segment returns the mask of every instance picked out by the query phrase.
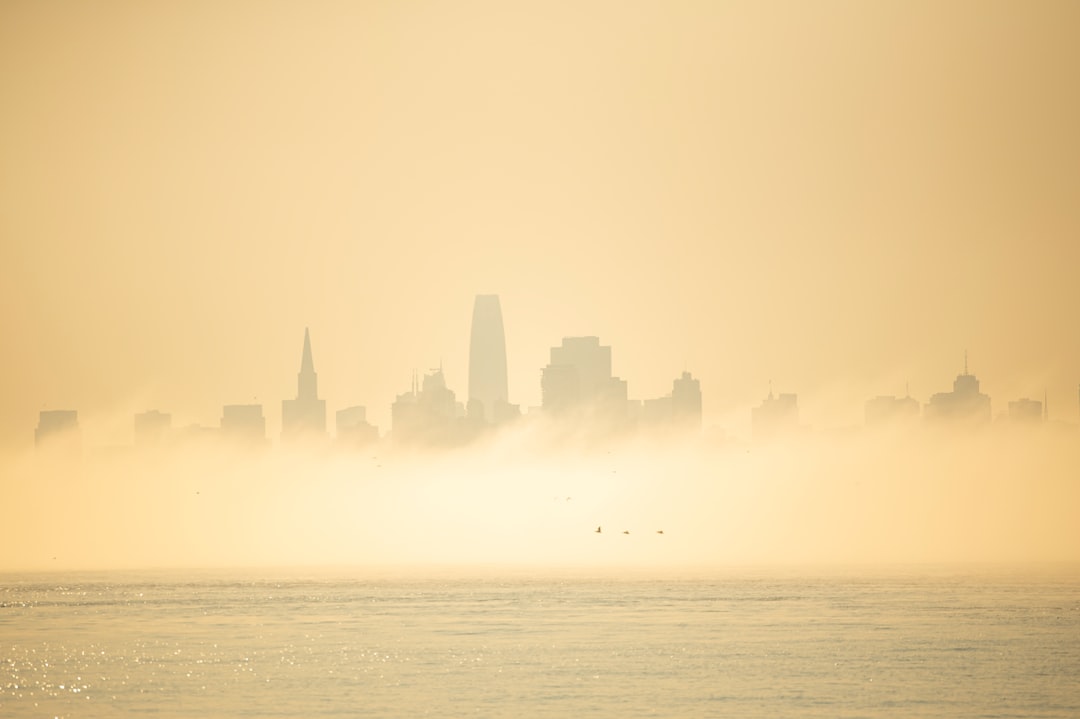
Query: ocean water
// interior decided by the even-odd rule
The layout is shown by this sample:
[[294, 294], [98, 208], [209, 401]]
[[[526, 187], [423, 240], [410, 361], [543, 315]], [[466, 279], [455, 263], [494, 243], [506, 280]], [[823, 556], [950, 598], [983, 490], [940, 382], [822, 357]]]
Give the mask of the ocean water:
[[0, 575], [0, 717], [399, 717], [403, 716], [480, 717], [1080, 717], [1080, 571], [1073, 567], [1048, 571], [923, 567], [867, 571], [743, 569], [691, 576], [605, 575], [513, 572], [377, 574], [362, 572], [206, 572]]

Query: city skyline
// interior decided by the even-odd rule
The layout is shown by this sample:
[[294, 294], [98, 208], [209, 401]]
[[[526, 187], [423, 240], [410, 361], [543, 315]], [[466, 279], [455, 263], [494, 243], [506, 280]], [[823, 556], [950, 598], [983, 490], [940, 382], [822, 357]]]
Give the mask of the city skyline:
[[697, 716], [1080, 715], [1080, 521], [1080, 81], [1080, 0], [577, 0], [570, 2], [383, 0], [217, 0], [210, 2], [7, 0], [0, 4], [0, 560], [5, 651], [0, 713], [52, 716], [412, 715]]
[[[812, 418], [810, 426], [819, 429], [839, 429], [863, 424], [864, 415], [863, 403], [872, 397], [915, 396], [924, 398], [919, 404], [920, 408], [931, 402], [934, 394], [942, 391], [946, 383], [939, 378], [945, 374], [938, 368], [933, 371], [940, 376], [920, 391], [911, 391], [910, 376], [926, 376], [929, 372], [922, 361], [919, 370], [908, 372], [894, 371], [889, 378], [889, 385], [863, 383], [865, 395], [859, 396], [856, 382], [849, 388], [834, 380], [828, 387], [835, 396], [814, 388], [823, 386], [820, 381], [810, 381], [808, 390], [796, 385], [794, 381], [778, 381], [799, 396], [804, 404], [809, 400], [811, 407], [805, 416]], [[277, 401], [296, 407], [308, 406], [301, 399], [314, 401], [317, 414], [319, 405], [327, 418], [323, 432], [331, 425], [330, 412], [358, 404], [367, 410], [367, 418], [385, 433], [391, 424], [392, 397], [382, 404], [355, 397], [351, 400], [336, 398], [340, 405], [327, 406], [327, 399], [314, 397], [312, 391], [316, 392], [308, 327], [306, 327], [301, 360], [301, 372], [297, 375], [295, 397], [285, 393], [280, 401], [273, 399], [267, 391], [255, 387], [246, 404], [272, 405]], [[751, 387], [730, 376], [711, 377], [695, 371], [697, 378], [705, 377], [710, 383], [741, 387], [734, 395], [743, 398], [741, 404], [736, 404], [733, 397], [717, 396], [710, 392], [710, 402], [705, 405], [705, 426], [748, 439], [752, 433], [752, 409], [758, 406], [764, 396], [762, 390], [773, 385], [774, 377], [766, 378], [763, 387]], [[1007, 403], [1024, 400], [1040, 401], [1040, 406], [1051, 408], [1050, 419], [1074, 424], [1079, 416], [1075, 381], [1071, 388], [1006, 377], [991, 377], [992, 386], [1015, 388], [1020, 393], [1006, 397], [995, 391], [999, 403], [992, 407], [992, 420], [1007, 413]], [[105, 410], [79, 407], [83, 417], [115, 415], [114, 407], [118, 404], [128, 404], [133, 414], [155, 409], [173, 414], [180, 426], [213, 426], [220, 415], [221, 402], [226, 397], [243, 404], [243, 394], [226, 392], [216, 401], [197, 406], [185, 400], [167, 405], [164, 401], [149, 400], [136, 405], [123, 396], [113, 397], [104, 402]], [[469, 369], [468, 350], [470, 340], [466, 344], [465, 360], [440, 357], [440, 365], [448, 360], [456, 369], [449, 371], [448, 384], [455, 388], [463, 403], [468, 391]], [[521, 397], [533, 396], [535, 404], [520, 404], [521, 412], [542, 405], [542, 379], [532, 385], [519, 383], [517, 391]], [[31, 416], [36, 420], [37, 412], [74, 407], [78, 403], [53, 396], [49, 402], [38, 402], [39, 409]], [[285, 425], [284, 415], [274, 411], [266, 415], [268, 433], [275, 438]], [[29, 445], [25, 423], [17, 430], [11, 430], [4, 444], [17, 447]], [[543, 370], [543, 365], [516, 367], [508, 361], [508, 374], [520, 376]], [[671, 381], [648, 376], [632, 384], [639, 385], [662, 387]], [[113, 444], [131, 431], [114, 431], [98, 444]], [[967, 374], [967, 353], [957, 350], [952, 353], [963, 358], [958, 376]], [[348, 366], [349, 362], [340, 357], [329, 356], [328, 360], [336, 366]], [[793, 362], [790, 377], [806, 377], [805, 372]], [[995, 366], [994, 358], [978, 357], [979, 366]], [[423, 361], [404, 371], [422, 375]], [[400, 388], [403, 371], [398, 367], [393, 380]], [[335, 385], [348, 384], [350, 377], [333, 377]], [[159, 387], [161, 395], [176, 394], [176, 388]], [[620, 364], [628, 363], [625, 353], [619, 353]], [[333, 345], [335, 337], [329, 336], [326, 343]], [[281, 377], [277, 377], [276, 385], [281, 386]], [[187, 396], [190, 392], [181, 392], [178, 396]], [[644, 391], [636, 398], [645, 399]], [[669, 369], [668, 374], [679, 376]]]
[[162, 8], [109, 0], [91, 8], [5, 4], [0, 10], [0, 88], [6, 101], [0, 121], [0, 334], [4, 339], [0, 445], [26, 448], [28, 427], [41, 409], [78, 407], [83, 416], [129, 416], [148, 407], [168, 407], [176, 423], [216, 424], [221, 404], [263, 402], [272, 434], [279, 400], [294, 397], [295, 333], [307, 325], [316, 339], [321, 394], [370, 407], [369, 421], [385, 428], [394, 398], [410, 381], [400, 368], [442, 366], [460, 395], [466, 394], [470, 309], [475, 292], [497, 293], [515, 325], [506, 335], [509, 396], [524, 408], [541, 402], [535, 369], [561, 337], [597, 335], [618, 351], [612, 371], [644, 398], [664, 395], [672, 374], [687, 368], [708, 381], [707, 421], [744, 435], [770, 381], [799, 393], [801, 412], [827, 428], [857, 424], [866, 397], [946, 390], [965, 348], [994, 398], [1048, 397], [1052, 418], [1073, 406], [1080, 355], [1072, 314], [1080, 304], [1080, 195], [1080, 89], [1071, 74], [1080, 52], [1070, 32], [1080, 21], [1075, 3], [995, 4], [979, 12], [938, 2], [759, 6], [749, 3], [515, 6], [481, 3], [468, 23], [451, 6], [425, 8], [425, 23], [387, 4], [327, 4], [323, 14], [279, 3], [248, 16], [228, 7]]
[[[319, 397], [309, 328], [305, 328], [295, 398], [281, 400], [280, 441], [343, 439], [345, 446], [361, 447], [389, 438], [399, 445], [454, 446], [478, 439], [484, 427], [495, 429], [524, 415], [557, 423], [571, 421], [580, 427], [616, 437], [637, 431], [654, 432], [665, 427], [701, 433], [703, 404], [699, 378], [684, 370], [674, 381], [673, 390], [663, 397], [648, 399], [630, 398], [626, 381], [612, 375], [612, 349], [595, 336], [563, 337], [561, 344], [550, 349], [550, 363], [540, 371], [541, 404], [523, 409], [507, 402], [505, 340], [499, 296], [487, 294], [475, 296], [470, 334], [468, 402], [462, 401], [447, 383], [442, 366], [423, 373], [413, 368], [411, 390], [398, 396], [391, 409], [391, 424], [381, 429], [367, 420], [367, 405], [338, 408], [333, 429], [328, 426], [326, 400]], [[952, 391], [933, 393], [924, 404], [913, 398], [907, 385], [903, 396], [878, 395], [865, 399], [862, 427], [898, 426], [922, 419], [929, 426], [978, 427], [999, 421], [1028, 426], [1050, 420], [1045, 390], [1041, 401], [1025, 397], [1007, 400], [1007, 410], [993, 411], [990, 397], [980, 392], [981, 382], [969, 369], [965, 351], [963, 369], [955, 378]], [[783, 392], [774, 397], [771, 380], [767, 397], [750, 409], [751, 434], [742, 438], [729, 435], [724, 427], [707, 428], [717, 438], [760, 441], [795, 436], [808, 430], [823, 429], [800, 419], [797, 392]], [[220, 426], [222, 437], [243, 444], [271, 442], [261, 404], [224, 405]], [[216, 428], [195, 424], [173, 427], [170, 413], [151, 408], [134, 414], [132, 435], [135, 446], [161, 446], [163, 432], [181, 432], [190, 439]], [[61, 437], [72, 430], [80, 430], [62, 445], [67, 453], [82, 443], [77, 409], [40, 411], [33, 444], [43, 447], [50, 437]], [[489, 410], [481, 396], [492, 402]]]

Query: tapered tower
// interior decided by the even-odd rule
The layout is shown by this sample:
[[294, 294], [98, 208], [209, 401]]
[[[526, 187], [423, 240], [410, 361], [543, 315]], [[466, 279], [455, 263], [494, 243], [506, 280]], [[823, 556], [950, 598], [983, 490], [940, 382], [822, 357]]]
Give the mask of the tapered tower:
[[482, 406], [485, 419], [490, 422], [496, 421], [508, 401], [507, 365], [503, 322], [500, 303], [498, 295], [476, 295], [472, 319], [469, 366], [469, 402], [478, 401]]
[[314, 370], [309, 331], [305, 328], [304, 340], [300, 372], [298, 374], [298, 400], [317, 400], [317, 375]]
[[305, 327], [305, 332], [300, 371], [298, 375], [298, 385], [297, 398], [290, 400], [282, 400], [282, 439], [291, 439], [299, 437], [321, 437], [326, 435], [326, 414], [325, 401], [317, 397], [317, 375], [314, 369], [309, 332]]

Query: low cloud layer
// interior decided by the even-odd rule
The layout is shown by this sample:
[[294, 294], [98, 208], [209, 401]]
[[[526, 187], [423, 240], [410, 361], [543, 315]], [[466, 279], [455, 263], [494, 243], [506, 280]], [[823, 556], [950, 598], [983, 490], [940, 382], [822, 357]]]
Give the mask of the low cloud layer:
[[767, 444], [629, 443], [567, 448], [514, 430], [465, 449], [430, 452], [332, 452], [278, 447], [252, 452], [211, 447], [97, 454], [70, 461], [40, 453], [4, 459], [4, 502], [0, 509], [0, 571], [178, 567], [316, 566], [339, 565], [387, 568], [466, 567], [701, 569], [750, 564], [837, 564], [949, 562], [1052, 562], [1080, 560], [1080, 527], [1071, 515], [1080, 502], [1080, 447], [1073, 433], [993, 431], [964, 435], [915, 431], [804, 438]]

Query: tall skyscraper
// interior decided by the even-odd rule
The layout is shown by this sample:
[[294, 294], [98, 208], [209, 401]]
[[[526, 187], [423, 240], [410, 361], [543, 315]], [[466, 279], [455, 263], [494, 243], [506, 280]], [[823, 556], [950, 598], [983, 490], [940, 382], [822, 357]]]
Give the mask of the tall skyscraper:
[[481, 403], [485, 419], [490, 422], [495, 421], [500, 415], [500, 407], [508, 403], [507, 363], [503, 322], [500, 303], [498, 295], [476, 295], [472, 319], [469, 366], [469, 401], [477, 400]]
[[309, 332], [305, 327], [304, 341], [300, 371], [298, 375], [298, 385], [297, 398], [290, 400], [282, 400], [282, 439], [292, 439], [300, 437], [323, 437], [326, 433], [326, 401], [317, 397], [317, 375], [314, 369]]

